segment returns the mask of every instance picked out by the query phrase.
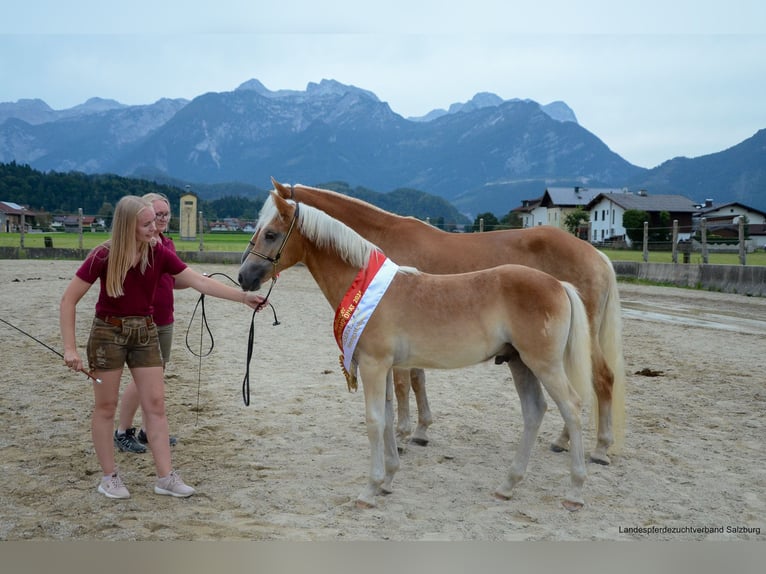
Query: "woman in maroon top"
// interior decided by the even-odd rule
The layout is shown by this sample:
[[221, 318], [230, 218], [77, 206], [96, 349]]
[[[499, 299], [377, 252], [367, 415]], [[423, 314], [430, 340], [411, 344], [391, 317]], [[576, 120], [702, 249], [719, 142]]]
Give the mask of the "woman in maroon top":
[[151, 202], [135, 196], [125, 196], [116, 204], [111, 239], [93, 250], [79, 268], [63, 294], [60, 307], [60, 325], [63, 342], [65, 364], [74, 371], [83, 370], [83, 362], [77, 350], [75, 329], [77, 304], [96, 280], [100, 280], [100, 289], [87, 346], [89, 368], [94, 377], [102, 381], [93, 384], [95, 402], [91, 422], [93, 443], [103, 474], [97, 491], [110, 498], [129, 498], [130, 494], [117, 473], [114, 459], [113, 426], [122, 372], [126, 363], [136, 385], [157, 475], [154, 493], [186, 498], [196, 491], [183, 482], [171, 463], [168, 426], [165, 410], [162, 360], [156, 326], [152, 317], [155, 293], [161, 277], [166, 274], [172, 275], [182, 284], [209, 295], [244, 303], [255, 309], [263, 302], [263, 297], [251, 292], [243, 292], [204, 276], [187, 267], [175, 253], [156, 241], [155, 212]]
[[[133, 421], [139, 406], [139, 399], [135, 382], [131, 380], [121, 395], [120, 402], [118, 427], [114, 434], [114, 444], [121, 452], [144, 453], [149, 440], [143, 427], [136, 433]], [[157, 326], [160, 347], [164, 369], [169, 361], [172, 344], [174, 317], [174, 293], [175, 281], [173, 275], [165, 274], [160, 279], [155, 293], [153, 314], [154, 322]], [[155, 224], [157, 232], [156, 236], [165, 248], [176, 251], [172, 239], [163, 233], [168, 229], [171, 212], [169, 201], [166, 196], [156, 193], [150, 193], [141, 197], [152, 203], [156, 216]], [[171, 447], [176, 443], [175, 437], [170, 436]]]

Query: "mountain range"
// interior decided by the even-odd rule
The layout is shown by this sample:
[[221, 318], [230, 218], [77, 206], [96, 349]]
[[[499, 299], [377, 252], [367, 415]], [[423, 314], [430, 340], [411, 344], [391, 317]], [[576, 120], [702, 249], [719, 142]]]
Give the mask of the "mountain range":
[[192, 99], [161, 99], [150, 105], [130, 106], [96, 97], [68, 110], [53, 110], [42, 100], [20, 100], [14, 103], [0, 103], [0, 162], [15, 161], [43, 171], [77, 171], [156, 179], [173, 179], [193, 184], [246, 184], [269, 188], [271, 175], [284, 182], [318, 185], [335, 180], [380, 191], [411, 188], [444, 198], [468, 216], [487, 211], [502, 216], [526, 199], [540, 197], [548, 186], [569, 186], [643, 189], [652, 194], [680, 194], [700, 202], [712, 197], [717, 204], [735, 201], [766, 211], [766, 129], [727, 150], [696, 158], [673, 158], [652, 169], [635, 166], [607, 147], [598, 137], [578, 124], [575, 113], [563, 101], [542, 105], [531, 100], [504, 100], [491, 93], [477, 93], [471, 100], [415, 118], [402, 118], [370, 91], [330, 80], [308, 84], [306, 90], [270, 90], [253, 78], [231, 92], [208, 92]]

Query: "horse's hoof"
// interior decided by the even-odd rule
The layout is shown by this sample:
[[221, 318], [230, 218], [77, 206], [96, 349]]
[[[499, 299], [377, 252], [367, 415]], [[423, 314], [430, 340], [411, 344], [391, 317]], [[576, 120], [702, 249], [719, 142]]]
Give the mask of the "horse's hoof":
[[591, 462], [602, 465], [607, 466], [611, 464], [611, 461], [609, 457], [605, 455], [592, 455], [588, 458]]
[[568, 449], [567, 447], [563, 447], [558, 444], [554, 443], [551, 443], [550, 448], [551, 451], [558, 453], [562, 452], [566, 452]]
[[421, 438], [414, 437], [410, 439], [410, 442], [420, 446], [427, 446], [430, 440]]
[[355, 504], [356, 508], [364, 510], [375, 508], [377, 506], [373, 503], [368, 502], [360, 499], [357, 499]]
[[580, 502], [573, 501], [567, 500], [563, 500], [562, 504], [567, 511], [574, 512], [579, 510], [584, 507], [584, 503]]

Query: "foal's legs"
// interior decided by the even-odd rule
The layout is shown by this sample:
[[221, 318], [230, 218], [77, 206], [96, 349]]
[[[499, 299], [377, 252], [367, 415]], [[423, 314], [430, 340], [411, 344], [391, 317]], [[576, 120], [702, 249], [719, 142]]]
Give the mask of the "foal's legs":
[[394, 475], [400, 465], [394, 432], [393, 415], [393, 382], [391, 370], [380, 366], [376, 360], [360, 358], [359, 369], [364, 390], [367, 432], [370, 445], [370, 472], [367, 486], [359, 495], [356, 502], [358, 508], [371, 508], [376, 506], [375, 498], [384, 484], [389, 493]]
[[517, 356], [509, 361], [512, 378], [521, 401], [521, 405], [523, 420], [523, 432], [507, 477], [503, 483], [495, 492], [496, 497], [504, 499], [510, 499], [514, 488], [524, 477], [533, 446], [547, 406], [540, 383], [527, 366]]
[[540, 377], [547, 392], [557, 405], [566, 426], [570, 440], [569, 440], [571, 463], [570, 470], [571, 486], [562, 504], [569, 511], [579, 510], [584, 504], [582, 491], [586, 475], [580, 413], [581, 407], [581, 401], [576, 392], [572, 387], [561, 367], [544, 374]]
[[388, 371], [386, 379], [385, 416], [384, 443], [385, 476], [380, 489], [383, 494], [390, 494], [392, 491], [392, 482], [395, 474], [399, 468], [399, 460], [397, 444], [394, 429], [393, 397], [394, 393], [393, 384], [393, 369]]

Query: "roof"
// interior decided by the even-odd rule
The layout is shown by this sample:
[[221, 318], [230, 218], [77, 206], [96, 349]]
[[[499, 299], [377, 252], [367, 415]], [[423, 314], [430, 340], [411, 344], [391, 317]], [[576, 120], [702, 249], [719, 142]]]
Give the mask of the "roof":
[[600, 193], [609, 193], [619, 190], [614, 190], [606, 188], [587, 188], [576, 186], [574, 187], [551, 187], [546, 189], [539, 202], [547, 207], [552, 206], [583, 206]]
[[707, 214], [712, 213], [718, 211], [727, 207], [732, 207], [737, 206], [745, 210], [762, 215], [766, 218], [766, 212], [753, 208], [738, 202], [727, 202], [729, 203], [718, 204], [714, 204], [710, 206], [702, 206], [699, 210], [699, 214], [704, 217]]
[[640, 210], [648, 212], [653, 212], [664, 211], [678, 213], [695, 213], [700, 210], [695, 203], [689, 198], [679, 195], [654, 195], [641, 193], [637, 194], [626, 192], [621, 192], [617, 193], [600, 193], [591, 200], [587, 206], [589, 210], [602, 199], [607, 199], [626, 210]]
[[28, 210], [24, 207], [12, 202], [4, 201], [0, 201], [0, 211], [9, 214], [15, 215], [28, 214], [33, 215], [33, 213]]

